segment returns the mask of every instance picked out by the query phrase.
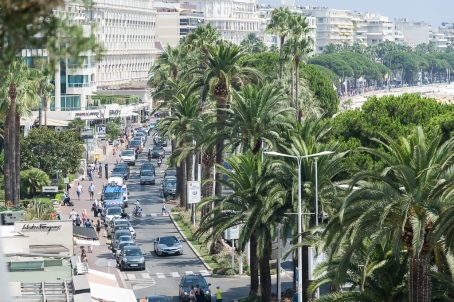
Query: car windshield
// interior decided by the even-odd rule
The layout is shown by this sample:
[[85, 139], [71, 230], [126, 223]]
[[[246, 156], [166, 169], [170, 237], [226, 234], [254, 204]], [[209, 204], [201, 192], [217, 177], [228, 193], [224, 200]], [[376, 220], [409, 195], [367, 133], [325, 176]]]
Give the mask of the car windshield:
[[141, 170], [152, 170], [154, 168], [152, 164], [144, 164], [141, 166]]
[[123, 211], [119, 208], [110, 208], [108, 209], [107, 210], [107, 215], [120, 215], [122, 212]]
[[174, 245], [174, 244], [179, 242], [177, 238], [175, 237], [162, 237], [159, 242], [160, 244], [164, 244], [170, 246]]
[[105, 192], [104, 195], [104, 200], [108, 200], [121, 199], [122, 197], [121, 192]]
[[127, 170], [128, 169], [124, 166], [118, 166], [114, 168], [113, 171], [114, 172], [126, 172]]
[[169, 182], [165, 185], [169, 188], [177, 187], [176, 186], [176, 182]]
[[119, 238], [119, 242], [131, 241], [132, 240], [131, 236], [120, 236]]
[[141, 175], [144, 176], [153, 176], [153, 172], [151, 171], [143, 171]]
[[206, 286], [207, 284], [204, 278], [194, 277], [190, 277], [192, 278], [185, 278], [183, 286], [188, 287], [191, 285], [196, 286], [196, 284], [199, 284], [199, 286]]
[[147, 302], [169, 302], [169, 300], [165, 297], [148, 297], [147, 300]]
[[[123, 236], [127, 236], [129, 234], [125, 231], [122, 231], [115, 233], [115, 239], [118, 239]], [[129, 241], [131, 241], [130, 239]]]
[[139, 146], [140, 145], [140, 141], [136, 140], [138, 141], [133, 141], [135, 140], [131, 141], [130, 142], [130, 146]]
[[125, 248], [124, 251], [125, 255], [128, 256], [142, 256], [142, 254], [141, 250], [137, 248], [131, 249]]
[[168, 169], [170, 170], [166, 170], [166, 175], [176, 175], [176, 169]]
[[127, 221], [115, 221], [115, 227], [117, 226], [121, 226], [125, 225], [129, 227], [129, 222]]
[[153, 149], [153, 151], [162, 151], [163, 149], [163, 147], [161, 146], [154, 146]]
[[115, 225], [115, 230], [122, 230], [126, 229], [124, 230], [129, 230], [129, 226], [127, 225], [117, 225], [116, 227]]
[[124, 150], [126, 151], [122, 151], [121, 155], [124, 156], [134, 156], [135, 154], [133, 150]]
[[120, 244], [119, 243], [119, 248], [118, 248], [119, 250], [126, 246], [134, 246], [135, 244], [131, 242], [124, 242]]

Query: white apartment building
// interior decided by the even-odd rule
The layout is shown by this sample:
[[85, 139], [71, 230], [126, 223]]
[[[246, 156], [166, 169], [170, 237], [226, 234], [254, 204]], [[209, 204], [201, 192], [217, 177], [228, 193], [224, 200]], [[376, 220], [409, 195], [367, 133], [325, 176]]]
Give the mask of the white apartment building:
[[97, 38], [104, 46], [106, 51], [101, 61], [97, 62], [96, 73], [96, 80], [98, 87], [106, 87], [113, 86], [128, 85], [132, 82], [146, 81], [148, 76], [148, 72], [154, 61], [155, 51], [155, 22], [156, 12], [153, 7], [153, 2], [149, 0], [95, 0], [95, 4], [92, 10], [88, 11], [88, 20], [98, 24]]
[[429, 43], [429, 29], [430, 25], [424, 22], [416, 22], [412, 20], [406, 18], [394, 19], [395, 38], [395, 42], [399, 44], [412, 46], [413, 48], [419, 44], [425, 43]]
[[303, 14], [316, 18], [316, 38], [315, 51], [318, 53], [322, 53], [327, 45], [332, 44], [341, 44], [346, 43], [351, 44], [353, 43], [354, 27], [352, 21], [353, 16], [351, 12], [347, 10], [330, 9], [326, 7], [314, 6], [303, 6], [299, 7]]
[[[260, 18], [260, 32], [258, 36], [262, 38], [264, 42], [267, 47], [275, 46], [279, 48], [280, 46], [280, 39], [278, 36], [269, 34], [265, 32], [267, 26], [271, 21], [271, 16], [272, 12], [276, 7], [268, 5], [260, 5], [258, 9]], [[316, 23], [316, 18], [312, 16], [306, 16], [306, 21], [308, 24], [310, 29], [308, 37], [312, 38], [313, 42], [314, 42], [313, 47], [313, 51], [315, 51], [316, 37], [317, 30]], [[300, 8], [294, 7], [289, 7], [290, 11], [295, 14], [303, 14]]]
[[437, 28], [431, 28], [433, 27], [429, 28], [429, 42], [433, 42], [438, 51], [440, 51], [444, 52], [447, 48], [448, 44], [448, 40], [444, 33], [442, 32]]
[[352, 20], [354, 27], [354, 33], [353, 42], [361, 44], [368, 46], [373, 46], [381, 43], [385, 41], [394, 41], [394, 23], [386, 17], [376, 13], [358, 13], [354, 12]]
[[159, 41], [163, 48], [168, 45], [175, 47], [180, 44], [180, 40], [186, 36], [198, 26], [203, 26], [205, 22], [204, 12], [198, 11], [196, 5], [167, 2], [154, 2], [153, 5], [157, 13], [156, 16], [156, 26], [155, 30], [156, 36], [156, 41]]
[[189, 0], [181, 2], [184, 4], [191, 4], [196, 6], [197, 10], [203, 12], [206, 22], [217, 28], [222, 39], [229, 41], [235, 44], [239, 45], [246, 36], [251, 33], [259, 34], [259, 27], [260, 23], [258, 10], [257, 7], [257, 0], [233, 0], [229, 1], [225, 0]]

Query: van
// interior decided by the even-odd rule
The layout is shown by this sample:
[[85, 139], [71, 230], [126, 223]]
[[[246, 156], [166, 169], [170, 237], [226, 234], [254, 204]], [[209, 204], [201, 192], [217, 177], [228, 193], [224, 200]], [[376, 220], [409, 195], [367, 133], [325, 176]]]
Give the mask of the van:
[[125, 149], [127, 150], [122, 150], [120, 155], [121, 159], [121, 161], [126, 163], [129, 165], [135, 166], [136, 157], [135, 156], [135, 150], [133, 149]]

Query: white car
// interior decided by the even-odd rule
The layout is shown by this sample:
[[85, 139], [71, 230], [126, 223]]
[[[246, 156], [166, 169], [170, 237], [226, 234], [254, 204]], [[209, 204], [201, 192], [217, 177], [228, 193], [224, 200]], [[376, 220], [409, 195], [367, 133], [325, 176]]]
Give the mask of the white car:
[[121, 213], [122, 215], [123, 211], [121, 207], [109, 207], [111, 208], [107, 208], [106, 212], [105, 221], [105, 225], [108, 226], [111, 220], [115, 219], [116, 218], [121, 218]]
[[131, 149], [125, 149], [127, 150], [122, 150], [120, 155], [121, 159], [121, 161], [128, 164], [129, 165], [131, 165], [135, 166], [136, 157], [135, 156], [135, 150]]

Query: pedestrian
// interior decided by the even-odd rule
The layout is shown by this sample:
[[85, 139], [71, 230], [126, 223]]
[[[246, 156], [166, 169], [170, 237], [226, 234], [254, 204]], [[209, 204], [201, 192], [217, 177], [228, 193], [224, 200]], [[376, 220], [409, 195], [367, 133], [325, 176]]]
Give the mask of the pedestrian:
[[98, 211], [98, 215], [101, 216], [102, 216], [103, 207], [102, 202], [98, 202], [98, 208], [97, 206]]
[[96, 198], [94, 202], [92, 205], [92, 209], [91, 209], [94, 214], [94, 217], [98, 217], [98, 202]]
[[220, 285], [216, 285], [217, 290], [216, 293], [216, 302], [222, 302], [222, 296], [220, 288]]
[[73, 208], [69, 215], [70, 219], [74, 222], [72, 223], [75, 224], [76, 216], [77, 214]]
[[92, 200], [94, 197], [94, 193], [95, 187], [92, 182], [88, 188], [90, 200]]
[[80, 227], [81, 225], [81, 221], [82, 223], [80, 216], [79, 218], [79, 214], [76, 214], [75, 225]]
[[93, 179], [92, 171], [91, 167], [87, 169], [89, 170], [87, 171], [89, 180], [90, 181], [94, 180]]
[[99, 218], [97, 221], [96, 228], [96, 230], [95, 228], [97, 235], [99, 241], [100, 238], [101, 224]]
[[86, 253], [83, 253], [81, 256], [81, 260], [83, 264], [86, 269], [87, 273], [88, 271], [88, 259]]
[[81, 175], [83, 181], [85, 178], [85, 169], [82, 165], [80, 168], [80, 171], [79, 171]]
[[88, 217], [86, 209], [84, 209], [81, 214], [82, 218], [82, 223], [85, 224], [85, 223], [88, 219]]
[[162, 205], [162, 215], [165, 215], [167, 211], [166, 210], [166, 205], [164, 202]]
[[98, 164], [98, 157], [97, 159], [96, 157], [94, 162], [95, 166]]
[[81, 251], [81, 255], [84, 254], [85, 254], [85, 250], [84, 246], [80, 246]]
[[83, 191], [82, 189], [82, 185], [79, 183], [81, 182], [79, 182], [76, 188], [76, 192], [78, 196], [78, 200], [80, 201], [80, 196]]
[[86, 220], [84, 223], [85, 227], [88, 228], [92, 228], [92, 224], [91, 224], [90, 220]]
[[107, 148], [104, 144], [102, 148], [103, 150], [103, 154], [106, 155], [106, 148]]
[[197, 285], [196, 283], [195, 293], [195, 297], [196, 301], [202, 301], [201, 296], [201, 290], [198, 283]]
[[196, 300], [195, 293], [193, 285], [190, 285], [190, 294], [189, 292], [190, 300], [191, 302], [195, 302]]
[[99, 163], [99, 178], [102, 178], [102, 165], [103, 164]]

